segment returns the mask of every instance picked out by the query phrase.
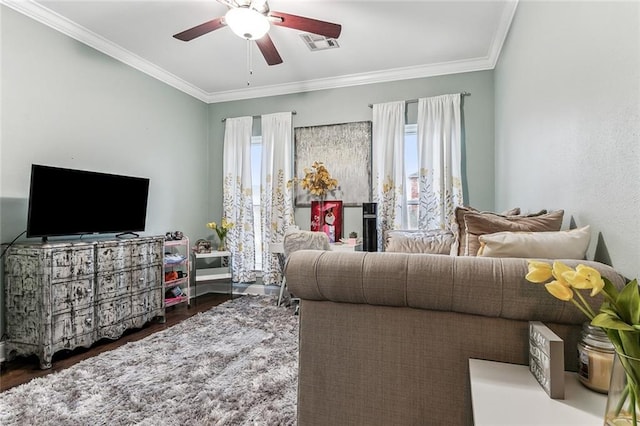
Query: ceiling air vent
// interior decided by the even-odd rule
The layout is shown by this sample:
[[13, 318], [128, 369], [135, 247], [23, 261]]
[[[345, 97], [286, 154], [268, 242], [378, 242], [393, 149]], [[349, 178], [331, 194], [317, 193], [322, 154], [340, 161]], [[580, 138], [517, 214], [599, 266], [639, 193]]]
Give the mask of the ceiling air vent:
[[330, 49], [339, 47], [337, 40], [332, 38], [327, 38], [323, 36], [314, 34], [300, 34], [300, 36], [311, 51], [317, 51]]

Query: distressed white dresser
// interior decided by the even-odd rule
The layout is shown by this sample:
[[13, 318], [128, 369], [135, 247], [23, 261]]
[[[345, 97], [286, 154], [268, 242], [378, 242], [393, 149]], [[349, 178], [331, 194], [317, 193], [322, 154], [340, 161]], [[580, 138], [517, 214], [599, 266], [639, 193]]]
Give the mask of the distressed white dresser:
[[162, 273], [164, 236], [80, 242], [58, 242], [15, 245], [8, 249], [5, 259], [6, 354], [8, 361], [19, 355], [38, 355], [42, 369], [50, 368], [52, 357], [59, 350], [86, 347], [103, 338], [117, 339], [128, 328], [140, 327], [156, 317], [164, 317], [164, 303]]

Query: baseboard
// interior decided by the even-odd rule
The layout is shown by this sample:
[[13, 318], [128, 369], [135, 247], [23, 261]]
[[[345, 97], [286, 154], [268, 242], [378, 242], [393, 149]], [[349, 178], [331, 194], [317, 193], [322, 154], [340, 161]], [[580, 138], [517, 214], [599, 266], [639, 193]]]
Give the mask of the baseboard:
[[206, 282], [202, 283], [198, 283], [197, 286], [191, 286], [191, 296], [195, 297], [210, 293], [229, 293], [230, 290], [228, 281], [227, 283], [220, 282]]
[[279, 286], [272, 285], [254, 284], [233, 284], [233, 294], [241, 294], [264, 295], [278, 295], [280, 290]]
[[[267, 285], [251, 283], [252, 284], [246, 284], [234, 283], [232, 289], [233, 295], [243, 295], [247, 294], [258, 295], [279, 295], [280, 287], [276, 285]], [[217, 283], [213, 282], [211, 283], [206, 283], [198, 284], [196, 288], [192, 287], [191, 290], [191, 298], [210, 293], [229, 293], [229, 283]]]

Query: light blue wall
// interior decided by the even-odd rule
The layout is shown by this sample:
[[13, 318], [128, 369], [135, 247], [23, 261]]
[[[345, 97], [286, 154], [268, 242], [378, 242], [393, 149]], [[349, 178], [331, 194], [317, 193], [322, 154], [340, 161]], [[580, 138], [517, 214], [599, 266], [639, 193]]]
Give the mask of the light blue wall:
[[[146, 235], [162, 234], [170, 230], [181, 230], [187, 235], [205, 234], [204, 221], [206, 217], [207, 195], [208, 114], [206, 104], [2, 5], [2, 94], [1, 187], [2, 241], [7, 242], [26, 229], [27, 205], [31, 163], [37, 163], [151, 178]], [[61, 191], [73, 191], [79, 188], [60, 188]]]
[[608, 262], [628, 277], [640, 276], [640, 117], [640, 2], [539, 2], [521, 1], [495, 71], [496, 137], [496, 208], [501, 209], [516, 205], [533, 210], [544, 208], [565, 210], [565, 229], [573, 222], [577, 226], [591, 225], [593, 236], [587, 258]]
[[[472, 95], [464, 98], [464, 116], [466, 136], [466, 158], [464, 170], [468, 185], [468, 204], [484, 210], [492, 210], [494, 203], [493, 178], [494, 174], [493, 129], [494, 124], [493, 71], [482, 71], [418, 79], [293, 94], [214, 104], [209, 107], [211, 143], [212, 203], [209, 209], [215, 217], [220, 217], [222, 212], [221, 196], [222, 186], [222, 151], [224, 132], [223, 118], [263, 114], [284, 111], [296, 111], [293, 120], [294, 127], [310, 126], [372, 120], [372, 110], [368, 105], [378, 103], [468, 91]], [[346, 232], [356, 230], [361, 236], [362, 224], [362, 211], [360, 207], [345, 207], [344, 228]], [[296, 213], [296, 222], [303, 229], [310, 229], [310, 208], [297, 208]], [[415, 104], [409, 104], [408, 111], [409, 120], [415, 122]]]

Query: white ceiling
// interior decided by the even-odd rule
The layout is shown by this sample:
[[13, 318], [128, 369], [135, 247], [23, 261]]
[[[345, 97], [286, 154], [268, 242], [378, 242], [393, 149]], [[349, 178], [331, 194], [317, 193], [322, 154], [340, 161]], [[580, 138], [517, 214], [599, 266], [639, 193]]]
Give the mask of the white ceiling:
[[[302, 32], [288, 28], [272, 26], [269, 33], [284, 62], [274, 66], [267, 66], [254, 42], [248, 42], [238, 37], [228, 28], [222, 28], [188, 42], [176, 40], [174, 34], [223, 15], [228, 8], [215, 0], [199, 1], [114, 1], [61, 1], [45, 0], [33, 1], [1, 0], [4, 4], [91, 46], [208, 103], [412, 78], [489, 69], [494, 67], [517, 5], [517, 0], [422, 1], [334, 0], [269, 0], [269, 6], [273, 10], [342, 24], [342, 32], [338, 40], [340, 48], [311, 52], [298, 35]], [[247, 75], [250, 51], [253, 75]]]

